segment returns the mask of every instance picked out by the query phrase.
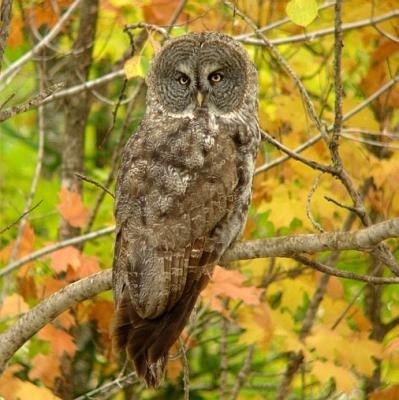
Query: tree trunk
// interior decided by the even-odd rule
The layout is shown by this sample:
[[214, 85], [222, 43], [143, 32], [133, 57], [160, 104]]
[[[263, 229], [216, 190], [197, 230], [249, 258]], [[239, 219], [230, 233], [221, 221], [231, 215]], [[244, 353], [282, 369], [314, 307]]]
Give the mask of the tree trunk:
[[[75, 173], [83, 173], [84, 167], [84, 157], [85, 131], [87, 120], [90, 110], [90, 93], [87, 91], [83, 91], [77, 95], [65, 98], [65, 126], [62, 167], [62, 186], [66, 186], [68, 190], [75, 190], [82, 195], [82, 182], [76, 177]], [[77, 37], [73, 46], [73, 52], [70, 57], [67, 69], [68, 73], [67, 82], [67, 87], [82, 83], [87, 80], [92, 60], [92, 51], [95, 37], [98, 8], [98, 0], [83, 0], [80, 12], [80, 24]], [[76, 236], [80, 233], [80, 229], [73, 227], [62, 218], [60, 228], [60, 238], [61, 240]]]

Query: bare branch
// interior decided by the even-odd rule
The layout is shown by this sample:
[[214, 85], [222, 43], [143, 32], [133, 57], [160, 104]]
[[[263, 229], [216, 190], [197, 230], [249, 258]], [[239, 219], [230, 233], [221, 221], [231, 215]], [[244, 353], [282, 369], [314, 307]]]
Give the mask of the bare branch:
[[[356, 114], [365, 108], [373, 101], [391, 88], [397, 83], [399, 82], [399, 75], [397, 75], [391, 79], [391, 80], [381, 87], [368, 97], [362, 102], [347, 113], [343, 116], [342, 121], [343, 122], [349, 119]], [[291, 157], [286, 155], [281, 157], [266, 164], [260, 167], [255, 170], [255, 175], [266, 171], [284, 162]], [[322, 137], [320, 133], [319, 133], [292, 151], [297, 154], [303, 151], [319, 141]], [[327, 128], [327, 132], [329, 132], [333, 129], [333, 125], [331, 125]]]
[[40, 200], [39, 202], [28, 210], [23, 213], [19, 218], [10, 224], [0, 230], [0, 234], [2, 234], [17, 224], [22, 219], [28, 214], [35, 210], [42, 202], [44, 200]]
[[17, 350], [24, 343], [38, 331], [57, 316], [67, 309], [83, 301], [111, 288], [111, 278], [112, 274], [111, 270], [106, 270], [75, 282], [65, 287], [44, 300], [31, 310], [23, 315], [9, 330], [0, 335], [0, 374], [4, 371], [6, 364], [11, 357]]
[[348, 250], [352, 249], [365, 250], [369, 250], [385, 239], [399, 237], [399, 218], [388, 220], [357, 231], [349, 232], [327, 232], [320, 234], [302, 234], [241, 242], [235, 244], [231, 249], [227, 251], [223, 257], [222, 262], [257, 258], [272, 257], [289, 257], [295, 254], [302, 253], [313, 253], [330, 250]]
[[92, 184], [103, 190], [103, 191], [109, 195], [113, 198], [115, 198], [114, 194], [100, 183], [79, 173], [75, 173], [76, 176], [80, 179], [84, 181]]
[[71, 246], [106, 235], [113, 233], [116, 227], [108, 227], [76, 237], [59, 242], [53, 245], [48, 246], [37, 251], [14, 262], [12, 262], [5, 267], [0, 270], [0, 277], [1, 277], [10, 273], [21, 266], [26, 264], [48, 254], [69, 246]]
[[315, 108], [306, 89], [301, 81], [297, 75], [286, 60], [282, 55], [266, 36], [261, 33], [255, 22], [245, 14], [240, 11], [237, 7], [228, 0], [224, 0], [224, 4], [225, 4], [229, 7], [247, 23], [261, 39], [265, 45], [278, 62], [284, 69], [294, 82], [298, 89], [302, 97], [308, 111], [314, 122], [317, 129], [321, 135], [321, 136], [328, 144], [328, 137], [324, 127], [321, 121], [318, 116]]
[[81, 0], [75, 0], [69, 7], [68, 9], [62, 16], [57, 23], [45, 37], [31, 50], [12, 64], [0, 74], [0, 82], [5, 80], [7, 76], [20, 69], [24, 64], [30, 60], [35, 56], [55, 38], [59, 33], [69, 18], [75, 10], [80, 4]]
[[32, 98], [28, 101], [20, 105], [14, 106], [9, 109], [0, 112], [0, 122], [2, 122], [9, 118], [21, 113], [28, 111], [33, 108], [42, 105], [47, 98], [58, 91], [65, 86], [65, 83], [61, 82], [47, 88], [37, 95]]
[[[276, 46], [282, 45], [290, 43], [294, 43], [306, 41], [312, 41], [317, 38], [333, 34], [335, 33], [335, 29], [336, 28], [332, 27], [313, 32], [308, 32], [304, 34], [295, 35], [284, 38], [270, 39], [271, 43]], [[399, 9], [395, 9], [390, 12], [377, 17], [361, 20], [345, 24], [342, 25], [342, 32], [344, 32], [356, 29], [374, 25], [378, 23], [391, 19], [399, 17]], [[242, 42], [248, 44], [260, 46], [266, 46], [262, 40], [258, 39], [248, 38], [248, 34], [246, 37], [241, 37], [244, 35], [235, 37]]]
[[329, 146], [333, 163], [336, 168], [342, 168], [342, 161], [338, 151], [339, 140], [342, 126], [342, 82], [341, 71], [342, 49], [343, 45], [342, 40], [342, 22], [341, 18], [342, 6], [342, 0], [336, 0], [335, 11], [335, 28], [334, 35], [335, 39], [334, 54], [334, 64], [335, 86], [335, 111], [334, 122], [332, 132], [332, 137]]

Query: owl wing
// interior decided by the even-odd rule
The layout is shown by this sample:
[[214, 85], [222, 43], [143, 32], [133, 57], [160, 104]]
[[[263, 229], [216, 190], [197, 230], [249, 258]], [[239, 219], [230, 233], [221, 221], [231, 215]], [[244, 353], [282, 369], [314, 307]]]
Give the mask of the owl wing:
[[134, 361], [138, 375], [143, 377], [150, 386], [158, 385], [162, 377], [169, 349], [178, 338], [194, 306], [199, 293], [207, 283], [214, 265], [242, 228], [244, 220], [237, 217], [247, 212], [238, 209], [242, 195], [242, 156], [228, 129], [212, 136], [205, 126], [202, 130], [200, 122], [188, 120], [167, 120], [168, 132], [164, 131], [165, 121], [160, 126], [145, 119], [125, 148], [117, 184], [115, 210], [117, 229], [113, 270], [113, 287], [116, 306], [116, 315], [113, 332], [115, 343], [120, 348], [126, 348], [129, 355]]

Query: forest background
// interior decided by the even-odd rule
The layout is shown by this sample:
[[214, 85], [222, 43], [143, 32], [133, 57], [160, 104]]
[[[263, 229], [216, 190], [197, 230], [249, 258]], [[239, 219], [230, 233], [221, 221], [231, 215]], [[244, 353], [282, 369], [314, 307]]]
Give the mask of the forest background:
[[[0, 290], [0, 395], [6, 400], [27, 399], [363, 399], [399, 399], [399, 218], [399, 90], [399, 4], [397, 0], [339, 0], [335, 1], [297, 0], [134, 0], [2, 0], [0, 8], [0, 124], [1, 155]], [[251, 209], [242, 242], [230, 249], [215, 272], [170, 359], [164, 384], [157, 391], [146, 389], [127, 362], [113, 353], [109, 332], [113, 311], [110, 275], [113, 247], [113, 189], [122, 147], [135, 130], [145, 110], [145, 77], [151, 58], [168, 36], [210, 30], [231, 34], [246, 47], [260, 74], [259, 117], [264, 139], [258, 156]]]

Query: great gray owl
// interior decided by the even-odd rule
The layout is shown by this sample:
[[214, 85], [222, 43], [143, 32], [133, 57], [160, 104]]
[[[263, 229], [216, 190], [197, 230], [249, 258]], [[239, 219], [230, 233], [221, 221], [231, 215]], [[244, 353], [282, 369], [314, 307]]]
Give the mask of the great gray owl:
[[169, 40], [154, 58], [147, 79], [148, 88], [145, 115], [137, 131], [129, 140], [124, 150], [116, 188], [115, 216], [117, 225], [113, 269], [113, 288], [116, 313], [113, 329], [113, 340], [118, 349], [126, 349], [129, 357], [133, 360], [138, 376], [143, 377], [148, 386], [157, 387], [162, 380], [169, 349], [179, 337], [201, 291], [208, 282], [214, 266], [226, 250], [242, 233], [250, 200], [255, 158], [260, 139], [257, 115], [257, 72], [247, 53], [236, 41], [224, 34], [208, 32], [204, 33], [192, 33]]

